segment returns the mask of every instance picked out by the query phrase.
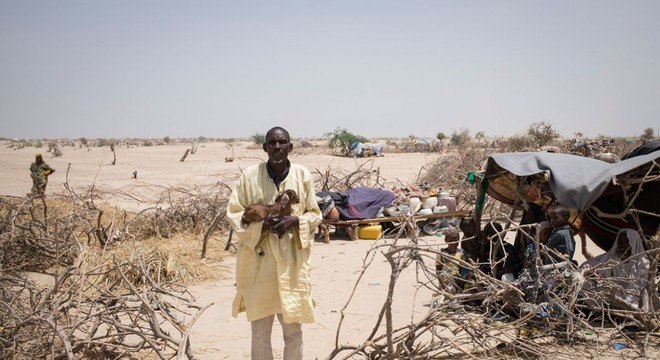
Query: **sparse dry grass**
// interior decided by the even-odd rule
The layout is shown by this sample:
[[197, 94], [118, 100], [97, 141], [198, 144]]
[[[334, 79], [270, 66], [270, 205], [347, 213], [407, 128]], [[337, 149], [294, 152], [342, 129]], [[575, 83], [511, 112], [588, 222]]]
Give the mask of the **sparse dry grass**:
[[[211, 242], [210, 249], [216, 258], [201, 260], [201, 234], [216, 217], [218, 211], [226, 206], [227, 187], [217, 186], [203, 190], [182, 188], [166, 189], [160, 197], [157, 205], [136, 213], [96, 205], [100, 198], [109, 195], [92, 188], [80, 194], [67, 187], [69, 193], [49, 195], [47, 199], [40, 197], [0, 197], [0, 248], [3, 256], [0, 268], [0, 357], [21, 359], [46, 356], [72, 359], [76, 356], [107, 358], [137, 351], [163, 358], [182, 355], [192, 358], [187, 336], [189, 327], [203, 310], [181, 284], [221, 278], [230, 273], [222, 263], [221, 242]], [[25, 272], [30, 270], [47, 274], [45, 283]]]
[[103, 263], [114, 257], [124, 260], [131, 261], [139, 257], [145, 257], [151, 259], [152, 265], [150, 272], [155, 279], [161, 279], [183, 284], [222, 279], [230, 276], [231, 270], [225, 264], [223, 259], [232, 255], [224, 250], [224, 243], [218, 239], [211, 239], [208, 251], [212, 256], [205, 259], [200, 258], [202, 243], [202, 238], [199, 234], [185, 233], [179, 233], [170, 238], [153, 237], [131, 244], [117, 244], [109, 248], [102, 254], [95, 252], [90, 258], [91, 263]]

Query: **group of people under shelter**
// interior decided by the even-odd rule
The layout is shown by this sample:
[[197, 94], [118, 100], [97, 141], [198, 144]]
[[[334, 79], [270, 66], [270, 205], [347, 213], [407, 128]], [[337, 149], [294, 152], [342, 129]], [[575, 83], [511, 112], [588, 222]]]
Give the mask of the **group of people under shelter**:
[[[595, 293], [617, 295], [604, 297], [613, 299], [613, 304], [627, 309], [648, 311], [649, 307], [647, 292], [650, 262], [639, 233], [633, 229], [620, 229], [613, 245], [608, 251], [579, 265], [574, 259], [576, 242], [571, 232], [569, 209], [562, 205], [555, 205], [547, 210], [530, 202], [528, 210], [524, 212], [513, 245], [505, 240], [506, 231], [499, 222], [487, 222], [482, 231], [477, 232], [477, 225], [473, 219], [462, 219], [458, 228], [448, 227], [443, 232], [446, 247], [441, 249], [436, 259], [436, 271], [442, 289], [450, 293], [460, 293], [468, 290], [471, 286], [475, 269], [493, 277], [510, 282], [525, 293], [528, 298], [530, 294], [526, 290], [526, 282], [530, 282], [530, 275], [548, 273], [559, 265], [569, 262], [588, 277], [596, 280], [587, 283], [583, 289], [596, 291], [585, 291], [585, 302], [595, 305], [601, 305], [602, 298], [588, 298]], [[460, 265], [461, 261], [474, 264], [471, 270]], [[537, 263], [537, 252], [541, 262]], [[538, 243], [541, 249], [535, 248]]]

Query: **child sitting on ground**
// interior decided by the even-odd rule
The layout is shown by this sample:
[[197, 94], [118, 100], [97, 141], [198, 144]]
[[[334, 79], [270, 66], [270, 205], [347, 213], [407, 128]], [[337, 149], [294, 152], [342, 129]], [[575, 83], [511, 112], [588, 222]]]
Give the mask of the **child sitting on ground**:
[[[465, 283], [464, 279], [466, 275], [467, 270], [455, 262], [448, 259], [440, 254], [437, 255], [436, 262], [436, 272], [440, 281], [441, 288], [446, 291], [452, 293], [461, 292]], [[457, 249], [460, 241], [460, 234], [458, 229], [453, 227], [449, 227], [444, 230], [445, 242], [447, 243], [447, 247], [440, 250], [442, 254], [461, 260], [465, 260], [465, 255], [463, 250]]]
[[[548, 264], [554, 262], [559, 262], [567, 260], [572, 260], [575, 250], [575, 240], [571, 234], [569, 224], [570, 212], [568, 208], [562, 205], [558, 205], [553, 207], [550, 214], [550, 224], [553, 229], [548, 240], [547, 247], [555, 251], [550, 251], [551, 258], [545, 258], [543, 263]], [[555, 254], [558, 253], [562, 255], [561, 257]]]

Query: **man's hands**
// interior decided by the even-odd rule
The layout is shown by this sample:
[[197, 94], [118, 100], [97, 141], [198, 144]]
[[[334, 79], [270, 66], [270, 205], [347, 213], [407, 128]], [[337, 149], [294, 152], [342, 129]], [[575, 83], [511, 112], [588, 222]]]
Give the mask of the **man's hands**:
[[293, 226], [297, 226], [299, 223], [299, 218], [296, 216], [286, 216], [282, 217], [276, 216], [268, 216], [264, 221], [262, 227], [262, 232], [270, 230], [278, 234], [278, 235], [282, 235]]

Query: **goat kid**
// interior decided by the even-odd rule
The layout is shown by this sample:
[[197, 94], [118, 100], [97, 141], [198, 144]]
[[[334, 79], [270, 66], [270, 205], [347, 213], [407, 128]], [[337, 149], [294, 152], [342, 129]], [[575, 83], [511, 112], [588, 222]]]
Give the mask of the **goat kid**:
[[[247, 206], [241, 219], [242, 226], [246, 226], [250, 223], [264, 221], [268, 216], [281, 218], [292, 214], [292, 205], [300, 203], [296, 191], [288, 189], [279, 194], [275, 201], [275, 203], [270, 205], [258, 204], [252, 204]], [[262, 257], [264, 253], [260, 246], [261, 246], [261, 239], [257, 244], [258, 254]]]
[[281, 217], [289, 215], [292, 213], [291, 205], [300, 203], [297, 194], [294, 190], [289, 189], [284, 191], [275, 199], [275, 203], [270, 205], [254, 204], [247, 206], [241, 219], [241, 223], [244, 225], [255, 222], [264, 221], [268, 216]]

